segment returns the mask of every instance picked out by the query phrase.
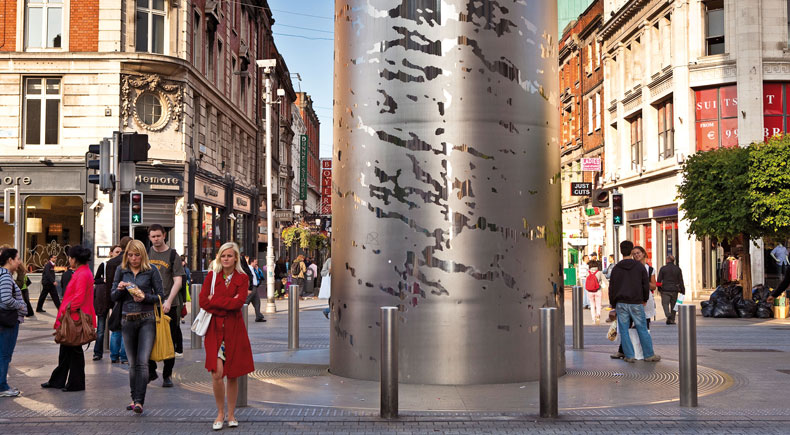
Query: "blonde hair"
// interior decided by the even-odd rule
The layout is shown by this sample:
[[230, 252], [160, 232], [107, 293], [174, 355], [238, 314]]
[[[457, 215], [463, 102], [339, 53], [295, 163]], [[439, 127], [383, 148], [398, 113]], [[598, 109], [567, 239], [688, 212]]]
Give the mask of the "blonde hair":
[[212, 270], [216, 276], [221, 273], [223, 269], [222, 264], [220, 259], [223, 252], [229, 249], [233, 250], [236, 258], [235, 263], [235, 269], [236, 271], [246, 275], [241, 266], [240, 261], [240, 252], [239, 248], [237, 244], [233, 242], [227, 242], [221, 246], [217, 252]]
[[139, 254], [141, 258], [141, 263], [140, 265], [141, 271], [147, 271], [151, 269], [151, 266], [147, 252], [142, 242], [138, 240], [131, 240], [128, 244], [123, 254], [122, 264], [122, 268], [129, 269], [128, 258], [128, 254], [130, 252]]

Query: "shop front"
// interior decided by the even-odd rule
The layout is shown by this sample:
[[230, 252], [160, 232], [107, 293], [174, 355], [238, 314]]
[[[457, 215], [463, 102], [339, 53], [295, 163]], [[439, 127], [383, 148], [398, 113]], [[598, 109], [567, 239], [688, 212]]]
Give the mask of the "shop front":
[[[0, 173], [0, 188], [19, 187], [20, 200], [22, 207], [20, 227], [23, 245], [20, 250], [23, 254], [24, 263], [29, 273], [41, 273], [50, 255], [57, 255], [56, 270], [64, 271], [68, 263], [67, 251], [72, 246], [83, 244], [93, 248], [94, 242], [94, 211], [87, 208], [95, 198], [93, 186], [86, 183], [86, 171], [83, 165], [66, 164], [60, 163], [50, 166], [43, 164], [27, 165], [3, 164]], [[0, 223], [0, 246], [14, 246], [14, 227]]]
[[226, 187], [216, 181], [212, 181], [196, 176], [194, 194], [197, 211], [197, 225], [198, 231], [192, 235], [193, 246], [197, 246], [199, 266], [200, 270], [207, 271], [210, 264], [214, 259], [217, 251], [223, 242], [223, 238], [228, 226], [225, 221], [225, 211]]
[[252, 211], [252, 195], [247, 193], [242, 193], [238, 191], [234, 191], [232, 200], [233, 216], [230, 220], [230, 229], [232, 238], [239, 246], [242, 254], [251, 256], [255, 254], [254, 245], [253, 229], [254, 221]]
[[[136, 170], [135, 189], [143, 193], [143, 222], [139, 225], [135, 225], [133, 237], [148, 244], [147, 230], [151, 225], [158, 224], [163, 226], [167, 234], [167, 243], [181, 254], [183, 242], [179, 244], [174, 243], [176, 231], [182, 231], [182, 225], [177, 225], [177, 218], [181, 216], [183, 211], [175, 206], [182, 200], [184, 193], [184, 170], [182, 166], [166, 167], [154, 167], [138, 166]], [[120, 219], [121, 235], [129, 235], [129, 194], [121, 194], [121, 214]]]

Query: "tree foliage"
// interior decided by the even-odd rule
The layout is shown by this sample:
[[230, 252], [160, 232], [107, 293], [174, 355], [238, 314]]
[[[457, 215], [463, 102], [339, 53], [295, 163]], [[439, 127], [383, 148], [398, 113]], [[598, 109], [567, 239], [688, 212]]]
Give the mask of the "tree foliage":
[[754, 144], [750, 146], [749, 161], [749, 197], [753, 223], [761, 228], [761, 235], [772, 237], [790, 237], [790, 135], [775, 136], [765, 143]]

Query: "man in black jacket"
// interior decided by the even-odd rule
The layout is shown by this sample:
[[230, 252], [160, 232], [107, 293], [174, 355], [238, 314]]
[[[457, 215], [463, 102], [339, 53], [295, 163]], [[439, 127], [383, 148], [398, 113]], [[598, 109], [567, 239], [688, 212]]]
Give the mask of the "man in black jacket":
[[667, 259], [667, 264], [660, 269], [657, 278], [657, 282], [661, 296], [661, 302], [666, 318], [666, 325], [675, 324], [675, 313], [674, 309], [679, 293], [685, 294], [685, 289], [683, 279], [682, 270], [676, 265], [674, 256], [668, 254]]
[[623, 259], [612, 270], [609, 291], [610, 305], [616, 309], [618, 328], [625, 361], [631, 363], [635, 363], [635, 354], [628, 330], [632, 321], [639, 337], [645, 361], [650, 362], [660, 361], [660, 356], [654, 354], [652, 340], [646, 326], [644, 307], [649, 298], [649, 280], [646, 269], [643, 264], [631, 258], [631, 253], [634, 246], [632, 242], [626, 240], [619, 245]]
[[60, 306], [60, 300], [56, 286], [56, 278], [54, 268], [57, 257], [56, 255], [51, 255], [43, 270], [41, 283], [42, 285], [42, 290], [38, 299], [36, 312], [43, 313], [45, 312], [43, 308], [47, 295], [50, 295], [58, 310]]

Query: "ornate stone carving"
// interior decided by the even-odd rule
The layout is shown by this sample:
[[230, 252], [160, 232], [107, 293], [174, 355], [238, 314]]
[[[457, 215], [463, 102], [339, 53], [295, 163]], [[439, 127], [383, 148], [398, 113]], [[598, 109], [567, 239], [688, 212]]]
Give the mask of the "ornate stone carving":
[[[128, 127], [129, 118], [133, 117], [139, 126], [148, 131], [162, 131], [172, 120], [175, 124], [175, 130], [179, 131], [183, 113], [183, 84], [162, 79], [158, 74], [149, 74], [147, 75], [122, 75], [122, 85], [121, 89], [122, 97], [122, 109], [121, 114], [124, 127]], [[162, 118], [151, 126], [143, 121], [137, 111], [137, 99], [147, 93], [152, 94], [159, 98], [162, 109]]]

